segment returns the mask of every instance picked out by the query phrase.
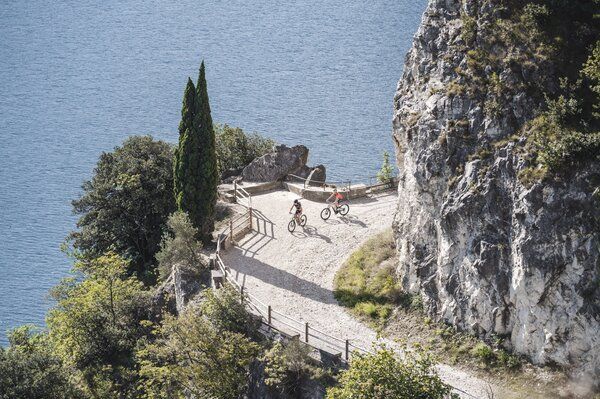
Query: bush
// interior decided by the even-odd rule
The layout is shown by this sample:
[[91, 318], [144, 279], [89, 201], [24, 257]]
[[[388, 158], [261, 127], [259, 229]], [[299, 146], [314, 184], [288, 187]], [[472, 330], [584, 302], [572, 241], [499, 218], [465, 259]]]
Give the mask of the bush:
[[138, 383], [141, 389], [147, 392], [147, 398], [178, 398], [191, 397], [218, 399], [240, 398], [247, 389], [250, 365], [259, 353], [258, 345], [242, 334], [226, 330], [220, 330], [197, 309], [189, 306], [179, 317], [167, 316], [161, 328], [156, 331], [156, 339], [138, 351], [138, 358], [141, 364], [140, 377]]
[[328, 389], [326, 399], [402, 399], [425, 398], [431, 399], [458, 398], [451, 393], [451, 388], [443, 383], [433, 368], [433, 360], [423, 352], [407, 352], [404, 360], [400, 361], [391, 350], [382, 347], [375, 354], [361, 355], [355, 355], [348, 370], [342, 372], [338, 386]]
[[471, 354], [481, 360], [485, 362], [490, 362], [496, 357], [492, 348], [486, 344], [482, 342], [480, 342], [475, 345], [471, 351]]
[[276, 142], [272, 140], [261, 136], [257, 134], [246, 134], [242, 129], [226, 125], [214, 125], [216, 140], [216, 150], [220, 174], [231, 169], [237, 169], [246, 166], [253, 160], [271, 151]]
[[169, 232], [164, 234], [161, 244], [161, 249], [156, 255], [159, 265], [159, 270], [161, 279], [166, 279], [171, 272], [172, 268], [176, 265], [188, 271], [199, 272], [208, 266], [201, 261], [200, 254], [202, 247], [202, 243], [196, 239], [200, 235], [197, 229], [192, 225], [186, 213], [179, 211], [172, 214], [167, 221], [167, 225]]
[[311, 348], [301, 342], [296, 338], [284, 345], [278, 342], [269, 350], [264, 355], [262, 359], [265, 363], [265, 384], [275, 390], [283, 394], [288, 394], [296, 397], [300, 392], [303, 386], [310, 380], [321, 379], [324, 375], [323, 370], [316, 366], [314, 361], [310, 356]]

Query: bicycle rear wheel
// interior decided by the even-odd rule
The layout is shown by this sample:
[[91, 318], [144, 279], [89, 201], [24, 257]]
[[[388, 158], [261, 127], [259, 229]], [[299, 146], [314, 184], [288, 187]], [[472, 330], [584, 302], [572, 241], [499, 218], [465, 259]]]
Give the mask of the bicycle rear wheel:
[[320, 215], [323, 220], [328, 220], [331, 214], [331, 210], [327, 207], [322, 210]]
[[289, 232], [293, 232], [294, 231], [296, 227], [296, 223], [294, 219], [293, 219], [289, 222], [288, 226], [288, 230]]

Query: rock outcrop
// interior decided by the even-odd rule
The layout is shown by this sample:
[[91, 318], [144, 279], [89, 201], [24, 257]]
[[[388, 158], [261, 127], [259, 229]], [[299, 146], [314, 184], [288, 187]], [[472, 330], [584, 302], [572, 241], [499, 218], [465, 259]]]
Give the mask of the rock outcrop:
[[201, 290], [210, 286], [209, 257], [200, 254], [202, 263], [202, 271], [190, 270], [177, 266], [173, 267], [171, 273], [167, 278], [157, 289], [153, 297], [153, 311], [159, 319], [161, 313], [165, 311], [172, 314], [176, 315], [182, 312], [185, 307]]
[[[267, 182], [283, 180], [289, 174], [293, 174], [305, 178], [309, 176], [314, 168], [307, 167], [309, 149], [302, 145], [297, 145], [293, 147], [288, 147], [284, 145], [279, 145], [274, 147], [273, 151], [262, 156], [254, 160], [244, 168], [241, 174], [243, 180], [249, 182]], [[320, 173], [324, 178], [325, 174], [325, 166], [319, 165]]]
[[571, 366], [597, 376], [600, 371], [600, 307], [599, 208], [593, 197], [591, 183], [600, 181], [600, 165], [595, 161], [555, 179], [525, 183], [520, 176], [529, 165], [521, 131], [541, 107], [541, 100], [522, 87], [552, 71], [546, 65], [530, 71], [527, 65], [498, 68], [483, 63], [483, 73], [513, 88], [502, 92], [506, 99], [498, 112], [490, 112], [491, 94], [471, 95], [460, 73], [470, 61], [466, 52], [478, 44], [465, 46], [467, 25], [483, 28], [491, 24], [499, 7], [492, 1], [431, 0], [406, 61], [394, 101], [394, 138], [400, 174], [398, 210], [394, 222], [399, 258], [399, 275], [405, 290], [421, 293], [428, 312], [433, 317], [485, 338], [503, 337], [507, 347], [530, 358], [535, 363]]

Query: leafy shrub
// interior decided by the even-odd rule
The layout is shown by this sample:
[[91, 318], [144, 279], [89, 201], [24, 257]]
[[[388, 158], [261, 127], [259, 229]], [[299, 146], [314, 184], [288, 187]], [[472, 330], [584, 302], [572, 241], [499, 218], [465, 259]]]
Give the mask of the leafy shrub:
[[283, 394], [288, 394], [296, 397], [300, 392], [303, 386], [310, 380], [318, 380], [324, 376], [324, 371], [316, 365], [314, 360], [310, 356], [311, 348], [297, 339], [294, 339], [284, 345], [279, 342], [277, 343], [263, 355], [262, 359], [265, 363], [265, 384], [275, 390]]
[[382, 347], [375, 354], [361, 355], [355, 355], [348, 370], [342, 372], [338, 386], [328, 389], [326, 399], [402, 399], [425, 398], [431, 399], [456, 398], [459, 397], [451, 393], [451, 388], [443, 383], [433, 368], [433, 360], [423, 352], [407, 352], [405, 360], [400, 361], [391, 350]]
[[248, 312], [244, 304], [242, 303], [240, 294], [229, 285], [217, 290], [210, 289], [203, 292], [202, 302], [199, 307], [199, 312], [219, 331], [228, 331], [247, 335], [253, 337], [258, 327], [259, 322]]
[[220, 173], [231, 169], [235, 169], [243, 167], [247, 165], [253, 160], [271, 151], [276, 142], [272, 140], [261, 136], [255, 133], [251, 134], [247, 134], [240, 128], [217, 124], [214, 126], [216, 141], [216, 150]]
[[166, 316], [163, 325], [157, 330], [155, 339], [138, 350], [138, 357], [141, 364], [139, 384], [140, 388], [146, 392], [148, 398], [182, 398], [191, 396], [201, 398], [228, 399], [241, 397], [247, 388], [250, 365], [256, 358], [259, 353], [259, 346], [241, 333], [224, 330], [220, 330], [202, 314], [192, 307], [188, 307], [179, 317]]
[[476, 357], [485, 362], [490, 362], [496, 357], [492, 348], [486, 344], [482, 342], [480, 342], [475, 345], [471, 351], [471, 354]]
[[202, 247], [202, 243], [196, 239], [199, 234], [197, 229], [192, 224], [185, 212], [178, 211], [172, 214], [167, 221], [167, 225], [169, 232], [164, 234], [161, 244], [161, 249], [156, 256], [159, 266], [160, 278], [165, 279], [170, 274], [173, 266], [177, 265], [185, 270], [197, 272], [209, 266], [201, 261], [200, 254]]

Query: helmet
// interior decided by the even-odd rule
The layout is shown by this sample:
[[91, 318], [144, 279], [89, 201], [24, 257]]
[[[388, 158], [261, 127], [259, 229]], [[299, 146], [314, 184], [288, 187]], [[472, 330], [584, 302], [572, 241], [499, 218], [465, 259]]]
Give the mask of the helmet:
[[296, 204], [300, 202], [298, 201], [300, 200], [296, 199], [294, 200], [294, 204]]

